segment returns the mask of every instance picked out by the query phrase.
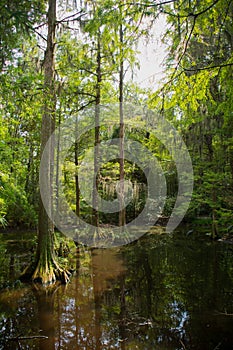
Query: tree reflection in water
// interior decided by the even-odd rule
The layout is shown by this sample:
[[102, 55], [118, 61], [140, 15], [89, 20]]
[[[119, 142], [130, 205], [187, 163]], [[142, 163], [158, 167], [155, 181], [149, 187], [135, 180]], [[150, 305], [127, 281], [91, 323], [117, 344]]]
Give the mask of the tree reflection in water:
[[[217, 345], [219, 349], [230, 349], [232, 345], [232, 321], [233, 305], [232, 246], [224, 244], [185, 238], [181, 236], [157, 236], [153, 235], [141, 239], [133, 244], [119, 249], [103, 249], [85, 250], [83, 247], [77, 257], [76, 264], [77, 272], [68, 285], [44, 292], [22, 285], [17, 287], [9, 284], [9, 288], [2, 284], [0, 295], [0, 349], [16, 349], [17, 344], [9, 339], [20, 335], [46, 335], [48, 339], [23, 340], [21, 344], [23, 349], [55, 350], [60, 349], [88, 349], [92, 350], [119, 349], [125, 350], [132, 349], [150, 350], [177, 349], [213, 350]], [[8, 246], [6, 255], [1, 255], [0, 271], [5, 281], [11, 269], [14, 260], [14, 277], [19, 273], [21, 257], [15, 254], [12, 261], [12, 249]]]

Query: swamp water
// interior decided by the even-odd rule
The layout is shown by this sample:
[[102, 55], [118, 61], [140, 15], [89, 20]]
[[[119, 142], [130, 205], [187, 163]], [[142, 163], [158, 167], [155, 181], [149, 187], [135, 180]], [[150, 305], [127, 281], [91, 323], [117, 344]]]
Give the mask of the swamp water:
[[[68, 285], [49, 290], [46, 294], [28, 284], [22, 284], [16, 279], [23, 268], [29, 264], [34, 237], [30, 234], [14, 233], [0, 234], [0, 349], [40, 349], [46, 350], [65, 349], [69, 350], [84, 349], [96, 350], [109, 349], [174, 350], [189, 349], [202, 350], [233, 349], [233, 245], [220, 242], [211, 242], [207, 240], [186, 235], [178, 231], [170, 235], [151, 234], [128, 246], [116, 249], [80, 250], [79, 259], [74, 254], [73, 263], [78, 270]], [[25, 339], [39, 335], [41, 338]]]

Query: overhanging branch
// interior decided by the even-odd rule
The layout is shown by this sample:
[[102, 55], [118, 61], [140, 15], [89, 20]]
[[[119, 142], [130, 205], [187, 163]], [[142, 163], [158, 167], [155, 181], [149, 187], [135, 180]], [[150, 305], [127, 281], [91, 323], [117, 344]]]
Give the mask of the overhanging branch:
[[196, 18], [207, 12], [217, 4], [220, 0], [215, 0], [213, 3], [206, 8], [199, 12], [195, 13], [191, 12], [186, 15], [182, 15], [173, 13], [165, 10], [161, 9], [161, 12], [170, 16], [176, 17], [179, 18], [187, 18], [192, 17]]
[[177, 74], [176, 73], [175, 75], [176, 71], [172, 74], [171, 78], [167, 81], [159, 91], [165, 93], [165, 91], [168, 85], [172, 83], [174, 80], [178, 78], [183, 74], [187, 72], [191, 72], [196, 73], [200, 71], [210, 70], [215, 69], [220, 69], [225, 67], [229, 67], [233, 66], [233, 63], [226, 63], [224, 64], [214, 65], [203, 67], [202, 67], [185, 68]]
[[233, 66], [233, 63], [225, 63], [227, 64], [211, 65], [213, 66], [202, 67], [186, 68], [182, 71], [185, 72], [196, 72], [205, 70], [209, 70], [217, 68], [222, 68], [226, 67]]

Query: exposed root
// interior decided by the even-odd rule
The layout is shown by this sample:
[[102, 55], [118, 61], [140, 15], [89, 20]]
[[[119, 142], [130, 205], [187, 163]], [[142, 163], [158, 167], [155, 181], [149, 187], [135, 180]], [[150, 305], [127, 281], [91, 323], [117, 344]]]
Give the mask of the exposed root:
[[20, 280], [24, 282], [29, 282], [38, 283], [44, 286], [46, 286], [57, 283], [58, 282], [62, 284], [66, 284], [69, 282], [72, 271], [66, 269], [59, 266], [57, 262], [54, 260], [48, 263], [47, 260], [45, 263], [40, 259], [37, 264], [35, 268], [35, 265], [31, 265], [25, 269], [23, 273], [20, 277]]
[[58, 266], [58, 264], [53, 262], [52, 265], [50, 262], [49, 266], [44, 266], [39, 262], [33, 274], [32, 275], [32, 282], [35, 283], [39, 283], [46, 286], [47, 285], [53, 284], [57, 282], [58, 281], [63, 284], [67, 284], [68, 283], [70, 278], [71, 272], [65, 269]]
[[61, 284], [66, 284], [69, 282], [71, 271], [64, 268], [58, 263], [56, 255], [54, 249], [54, 242], [52, 233], [48, 232], [47, 234], [43, 234], [42, 237], [39, 237], [39, 241], [37, 249], [37, 252], [34, 263], [33, 263], [27, 268], [26, 268], [21, 277], [21, 281], [28, 281], [33, 283], [37, 283], [43, 286], [53, 285], [58, 282]]

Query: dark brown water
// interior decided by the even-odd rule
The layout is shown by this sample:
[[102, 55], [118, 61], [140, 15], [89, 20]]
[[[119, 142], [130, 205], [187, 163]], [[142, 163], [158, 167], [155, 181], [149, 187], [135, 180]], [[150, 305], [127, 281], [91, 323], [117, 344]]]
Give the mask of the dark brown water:
[[[33, 235], [27, 234], [0, 234], [0, 349], [39, 349], [43, 350], [66, 349], [143, 349], [174, 350], [182, 349], [209, 350], [233, 349], [233, 246], [228, 244], [197, 239], [178, 232], [172, 236], [160, 235], [151, 235], [129, 246], [120, 249], [88, 251], [82, 248], [79, 261], [74, 254], [73, 261], [78, 271], [67, 286], [61, 286], [46, 293], [38, 290], [29, 285], [22, 285], [17, 279], [19, 273], [30, 261]], [[32, 336], [47, 336], [47, 339], [27, 339], [13, 340], [12, 338]]]

